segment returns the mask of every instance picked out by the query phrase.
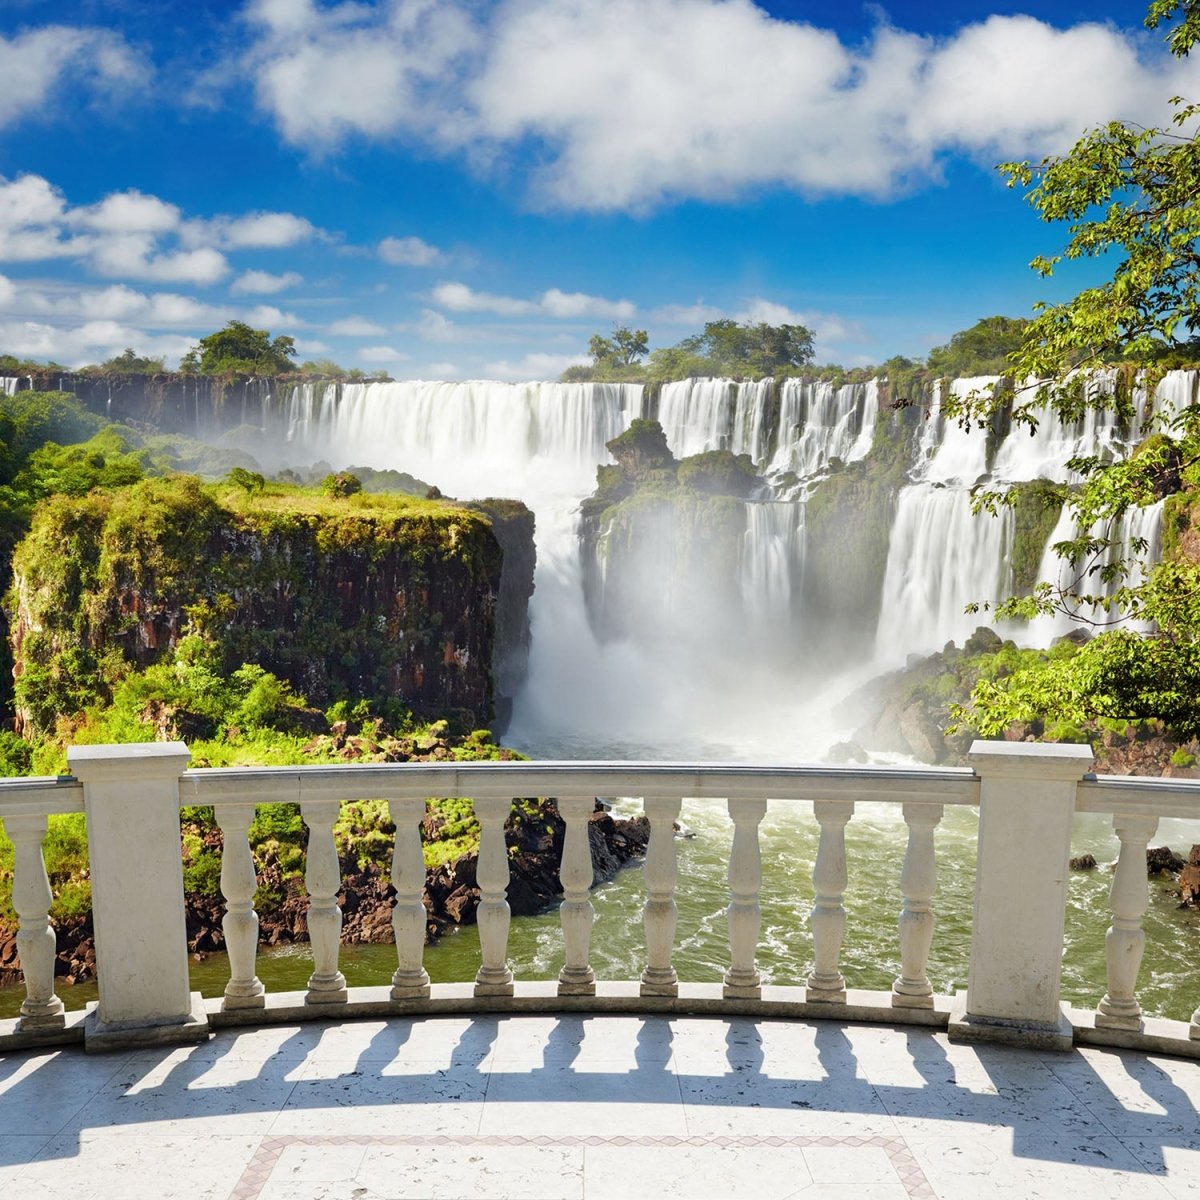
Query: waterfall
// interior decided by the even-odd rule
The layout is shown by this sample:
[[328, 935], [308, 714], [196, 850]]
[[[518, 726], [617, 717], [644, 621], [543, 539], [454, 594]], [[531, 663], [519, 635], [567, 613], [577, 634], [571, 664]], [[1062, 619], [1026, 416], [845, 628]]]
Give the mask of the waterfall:
[[20, 381], [20, 377], [10, 376], [0, 377], [0, 390], [4, 396], [12, 396], [16, 394]]
[[[1011, 592], [1015, 518], [1008, 508], [995, 518], [971, 514], [971, 490], [1043, 478], [1071, 485], [1070, 455], [1123, 453], [1154, 424], [1196, 400], [1197, 372], [1170, 372], [1149, 395], [1135, 385], [1133, 431], [1113, 413], [1089, 413], [1073, 424], [1043, 413], [1035, 432], [966, 430], [943, 416], [939, 386], [927, 418], [912, 440], [906, 482], [897, 495], [853, 466], [867, 458], [877, 437], [906, 438], [905, 415], [881, 416], [878, 382], [701, 379], [664, 384], [657, 399], [657, 413], [676, 458], [722, 448], [751, 457], [775, 491], [766, 501], [708, 500], [699, 492], [644, 494], [605, 523], [587, 561], [581, 556], [579, 504], [594, 489], [597, 465], [610, 461], [604, 445], [648, 409], [639, 385], [463, 382], [300, 384], [274, 402], [281, 457], [404, 471], [464, 499], [499, 494], [523, 499], [536, 513], [538, 555], [529, 682], [516, 702], [511, 735], [541, 753], [598, 749], [620, 754], [642, 747], [721, 757], [724, 745], [789, 758], [804, 757], [794, 731], [811, 726], [828, 682], [804, 673], [812, 651], [823, 649], [874, 670], [966, 637], [989, 616], [963, 613], [967, 603], [1001, 601]], [[868, 567], [846, 559], [839, 548], [861, 511], [880, 523], [878, 534], [853, 543], [879, 555]], [[1147, 536], [1156, 556], [1161, 505], [1127, 513], [1121, 541]], [[1070, 626], [1064, 617], [1002, 630], [1026, 644], [1046, 644]], [[872, 614], [882, 579], [878, 624], [847, 635], [845, 609]], [[959, 399], [996, 385], [996, 377], [976, 377], [944, 384]], [[855, 609], [837, 589], [844, 575], [870, 602]], [[1117, 376], [1098, 373], [1082, 385], [1111, 395]], [[1046, 552], [1038, 576], [1056, 580], [1061, 563]], [[822, 519], [808, 509], [813, 496], [822, 496]], [[863, 509], [864, 489], [885, 488]], [[1062, 522], [1050, 542], [1070, 536]]]
[[688, 379], [664, 384], [659, 395], [658, 416], [674, 456], [680, 458], [711, 450], [727, 449], [736, 454], [746, 453], [758, 464], [766, 454], [766, 412], [773, 384], [771, 380], [737, 382], [726, 379]]
[[788, 629], [793, 619], [792, 599], [794, 582], [798, 583], [803, 571], [805, 540], [804, 508], [802, 504], [791, 502], [760, 502], [747, 504], [747, 526], [742, 543], [739, 570], [739, 586], [746, 618], [759, 632], [763, 640], [773, 642], [778, 648], [782, 633]]
[[902, 490], [890, 539], [880, 619], [875, 642], [876, 654], [881, 663], [902, 662], [907, 653], [934, 651], [950, 640], [961, 641], [988, 618], [964, 613], [967, 603], [1005, 599], [1011, 591], [1012, 512], [1004, 508], [996, 518], [972, 514], [969, 493], [964, 489], [921, 485]]
[[873, 380], [865, 384], [845, 384], [835, 388], [829, 381], [784, 380], [781, 390], [777, 445], [769, 469], [773, 472], [791, 472], [803, 479], [825, 472], [833, 459], [849, 462], [864, 459], [871, 448], [878, 411], [878, 382]]

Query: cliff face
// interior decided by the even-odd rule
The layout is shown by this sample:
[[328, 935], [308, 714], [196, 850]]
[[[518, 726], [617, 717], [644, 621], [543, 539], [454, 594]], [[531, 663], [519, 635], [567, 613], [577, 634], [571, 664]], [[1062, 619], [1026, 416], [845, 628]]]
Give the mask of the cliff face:
[[[419, 716], [451, 716], [467, 727], [491, 723], [497, 706], [493, 672], [503, 552], [488, 516], [447, 502], [362, 496], [338, 501], [295, 492], [252, 496], [231, 487], [207, 487], [187, 476], [152, 480], [114, 492], [95, 492], [81, 499], [57, 497], [39, 507], [31, 531], [14, 555], [14, 584], [9, 597], [20, 725], [33, 731], [51, 728], [58, 714], [77, 712], [89, 695], [103, 697], [126, 663], [144, 667], [166, 655], [186, 631], [203, 633], [219, 646], [227, 669], [254, 661], [285, 679], [317, 706], [345, 696], [398, 699]], [[510, 579], [505, 619], [510, 630], [525, 631], [528, 589]], [[517, 676], [510, 663], [521, 649], [501, 646], [506, 682]], [[515, 547], [520, 529], [507, 531]], [[526, 565], [532, 581], [532, 547]]]
[[121, 374], [99, 375], [41, 371], [18, 379], [18, 388], [31, 387], [36, 390], [70, 392], [93, 413], [110, 420], [137, 426], [151, 426], [158, 431], [208, 439], [242, 426], [265, 427], [268, 413], [278, 408], [291, 385], [266, 377]]

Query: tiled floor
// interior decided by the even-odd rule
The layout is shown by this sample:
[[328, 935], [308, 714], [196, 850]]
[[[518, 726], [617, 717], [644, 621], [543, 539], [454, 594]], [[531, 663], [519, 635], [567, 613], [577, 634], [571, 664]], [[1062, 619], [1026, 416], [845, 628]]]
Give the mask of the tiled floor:
[[0, 1056], [0, 1195], [37, 1200], [368, 1200], [466, 1197], [596, 1200], [720, 1197], [886, 1200], [1082, 1197], [1200, 1197], [1200, 1063], [1086, 1048], [1063, 1055], [951, 1044], [944, 1035], [911, 1029], [777, 1021], [558, 1016], [403, 1019], [224, 1031], [202, 1046], [88, 1058], [78, 1048]]

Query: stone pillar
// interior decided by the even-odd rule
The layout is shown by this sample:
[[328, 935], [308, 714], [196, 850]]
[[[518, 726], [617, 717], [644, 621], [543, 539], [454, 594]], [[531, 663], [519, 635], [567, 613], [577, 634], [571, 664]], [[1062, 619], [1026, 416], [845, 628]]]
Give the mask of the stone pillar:
[[99, 1001], [84, 1023], [87, 1050], [101, 1050], [136, 1044], [203, 1040], [208, 1034], [208, 1023], [200, 997], [189, 989], [179, 811], [179, 777], [190, 757], [183, 742], [69, 747], [67, 764], [84, 787], [99, 993]]
[[1077, 784], [1094, 762], [1090, 747], [1077, 745], [975, 741], [967, 757], [980, 779], [980, 816], [971, 953], [967, 990], [956, 998], [948, 1029], [952, 1039], [998, 1041], [1049, 1049], [1071, 1049], [1073, 1034], [1059, 999], [1072, 822]]

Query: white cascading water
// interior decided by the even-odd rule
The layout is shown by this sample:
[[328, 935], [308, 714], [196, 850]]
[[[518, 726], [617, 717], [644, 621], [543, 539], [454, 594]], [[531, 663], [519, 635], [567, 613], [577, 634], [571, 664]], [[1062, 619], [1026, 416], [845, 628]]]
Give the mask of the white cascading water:
[[833, 459], [850, 462], [865, 458], [871, 447], [878, 410], [878, 381], [872, 380], [864, 384], [846, 384], [835, 388], [830, 382], [787, 379], [781, 385], [778, 445], [768, 467], [771, 472], [791, 472], [803, 479], [824, 473]]
[[0, 394], [7, 396], [11, 396], [15, 395], [20, 381], [19, 377], [10, 376], [0, 377]]
[[757, 463], [761, 461], [769, 432], [766, 428], [766, 409], [771, 393], [770, 380], [737, 382], [726, 379], [688, 379], [664, 384], [661, 389], [658, 406], [658, 418], [673, 454], [680, 458], [711, 450], [727, 449], [736, 454], [746, 453]]
[[788, 630], [794, 618], [793, 594], [802, 578], [805, 546], [803, 505], [790, 502], [763, 502], [747, 505], [747, 530], [743, 537], [739, 567], [739, 588], [746, 616], [756, 631], [762, 646], [768, 646]]

